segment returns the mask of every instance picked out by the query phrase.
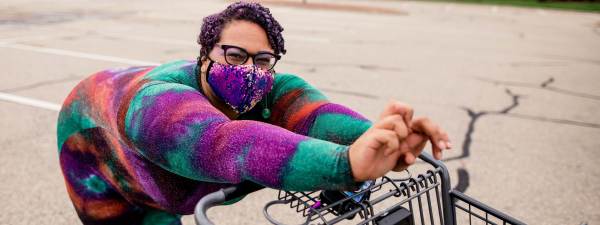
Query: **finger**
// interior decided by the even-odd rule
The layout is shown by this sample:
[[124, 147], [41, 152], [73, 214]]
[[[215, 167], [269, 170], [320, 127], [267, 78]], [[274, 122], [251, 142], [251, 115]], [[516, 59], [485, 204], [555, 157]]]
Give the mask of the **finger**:
[[449, 138], [448, 134], [444, 131], [442, 131], [442, 135], [444, 140], [446, 140], [446, 145], [447, 149], [452, 149], [452, 144], [450, 140], [449, 139]]
[[421, 153], [424, 149], [427, 143], [427, 139], [425, 139], [421, 144], [414, 148], [412, 149], [418, 150], [419, 156]]
[[395, 169], [398, 170], [403, 170], [400, 168], [405, 168], [412, 164], [412, 161], [408, 158], [407, 157], [408, 154], [412, 154], [412, 150], [409, 146], [406, 141], [402, 141], [400, 144], [400, 150], [398, 151], [400, 154], [397, 159]]
[[384, 155], [387, 156], [391, 155], [393, 153], [399, 149], [399, 147], [400, 143], [395, 132], [389, 130], [381, 129], [377, 129], [373, 131], [372, 135], [374, 135], [375, 139], [377, 142], [376, 146], [373, 146], [374, 149], [379, 149], [384, 148]]
[[398, 115], [390, 115], [377, 122], [374, 126], [375, 128], [389, 130], [395, 131], [399, 139], [405, 139], [409, 132], [407, 126], [403, 120], [402, 116]]
[[414, 153], [410, 152], [408, 153], [406, 153], [404, 157], [404, 160], [407, 165], [411, 165], [415, 163], [416, 159], [416, 157]]
[[[393, 170], [396, 171], [401, 171], [407, 168], [415, 162], [417, 157], [421, 154], [428, 140], [426, 136], [419, 134], [415, 133], [411, 133], [400, 145], [400, 150], [403, 154], [397, 162], [397, 164]], [[404, 148], [409, 149], [404, 151]], [[412, 155], [408, 155], [409, 152]]]
[[420, 118], [415, 120], [414, 119], [412, 126], [415, 131], [420, 132], [428, 136], [432, 142], [433, 146], [441, 149], [448, 149], [449, 138], [445, 131], [444, 131], [431, 121], [427, 118]]
[[422, 150], [427, 142], [429, 140], [427, 136], [421, 134], [415, 133], [411, 133], [405, 140], [403, 143], [407, 143], [406, 144], [411, 150], [412, 151], [418, 150]]
[[408, 105], [395, 100], [390, 100], [388, 104], [386, 106], [384, 110], [380, 115], [380, 119], [382, 119], [388, 116], [393, 115], [401, 115], [403, 118], [404, 122], [408, 125], [410, 130], [410, 123], [412, 120], [414, 112], [412, 107]]
[[442, 149], [447, 149], [448, 147], [446, 143], [448, 143], [447, 136], [448, 135], [444, 136], [444, 132], [435, 124], [427, 118], [420, 118], [413, 121], [413, 129], [417, 132], [421, 132], [426, 135], [427, 135], [432, 144], [432, 152], [435, 159], [440, 160], [442, 156]]
[[412, 151], [412, 150], [409, 143], [408, 143], [405, 138], [405, 140], [401, 141], [399, 150], [402, 154], [407, 153]]
[[420, 155], [424, 149], [425, 146], [427, 142], [427, 139], [423, 139], [423, 140], [418, 146], [414, 146], [411, 150], [412, 150], [412, 153], [416, 161], [416, 157], [420, 156]]

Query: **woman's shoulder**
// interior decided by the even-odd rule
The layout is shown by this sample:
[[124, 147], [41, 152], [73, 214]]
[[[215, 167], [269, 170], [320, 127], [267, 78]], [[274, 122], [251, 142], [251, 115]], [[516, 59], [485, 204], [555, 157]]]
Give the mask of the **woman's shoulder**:
[[293, 80], [304, 80], [301, 77], [295, 74], [289, 73], [276, 73], [274, 77], [275, 79], [275, 81], [280, 81], [280, 82], [284, 81]]
[[299, 75], [291, 73], [276, 73], [274, 83], [275, 86], [281, 86], [299, 88], [314, 88], [306, 79]]
[[182, 84], [198, 89], [197, 70], [196, 60], [174, 60], [162, 64], [154, 68], [145, 75], [144, 79], [156, 81], [162, 81], [170, 83], [177, 83]]
[[295, 87], [295, 88], [299, 87], [303, 87], [308, 85], [307, 81], [298, 75], [290, 73], [276, 73], [274, 77], [274, 87], [278, 88], [282, 88], [289, 87], [287, 88]]
[[321, 94], [316, 87], [307, 82], [305, 79], [298, 75], [289, 73], [277, 73], [275, 76], [274, 85], [271, 94], [274, 100], [278, 100], [281, 97], [290, 94], [307, 93], [309, 92], [313, 94], [318, 94], [318, 98], [322, 98]]
[[177, 60], [171, 60], [156, 66], [153, 71], [159, 72], [160, 71], [173, 71], [188, 70], [192, 68], [196, 65], [196, 61], [194, 60], [179, 59]]

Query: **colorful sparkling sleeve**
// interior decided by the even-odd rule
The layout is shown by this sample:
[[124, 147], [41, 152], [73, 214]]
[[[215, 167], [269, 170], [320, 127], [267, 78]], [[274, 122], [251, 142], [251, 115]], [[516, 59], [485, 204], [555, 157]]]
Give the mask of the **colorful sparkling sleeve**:
[[347, 146], [298, 134], [271, 124], [249, 120], [230, 120], [213, 106], [203, 95], [193, 88], [185, 85], [160, 81], [152, 81], [146, 84], [132, 97], [124, 119], [124, 128], [129, 140], [144, 157], [165, 169], [174, 173], [191, 179], [211, 182], [238, 183], [244, 180], [250, 180], [269, 187], [290, 190], [345, 189], [355, 188], [349, 164]]
[[273, 113], [270, 122], [275, 125], [283, 127], [296, 133], [349, 146], [373, 124], [363, 116], [352, 110], [344, 106], [329, 102], [327, 98], [317, 89], [312, 86], [299, 77], [288, 74], [277, 74], [273, 90], [270, 96], [274, 101], [272, 108]]

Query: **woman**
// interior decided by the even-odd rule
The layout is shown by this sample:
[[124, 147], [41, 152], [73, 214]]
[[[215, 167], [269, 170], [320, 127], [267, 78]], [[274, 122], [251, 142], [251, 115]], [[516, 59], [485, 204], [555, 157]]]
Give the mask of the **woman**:
[[180, 224], [179, 215], [192, 213], [194, 204], [206, 194], [247, 180], [269, 187], [288, 190], [353, 189], [362, 181], [378, 178], [391, 170], [401, 170], [412, 164], [428, 140], [433, 141], [434, 156], [441, 158], [441, 149], [449, 148], [448, 135], [427, 119], [413, 119], [410, 107], [393, 101], [385, 108], [378, 122], [372, 123], [357, 113], [343, 106], [329, 102], [319, 91], [297, 76], [286, 74], [275, 74], [274, 66], [285, 51], [281, 27], [268, 10], [257, 3], [237, 2], [223, 11], [205, 18], [198, 40], [202, 47], [197, 61], [175, 61], [156, 67], [135, 67], [119, 70], [106, 70], [95, 74], [78, 84], [66, 99], [59, 116], [57, 133], [60, 162], [69, 195], [83, 224]]

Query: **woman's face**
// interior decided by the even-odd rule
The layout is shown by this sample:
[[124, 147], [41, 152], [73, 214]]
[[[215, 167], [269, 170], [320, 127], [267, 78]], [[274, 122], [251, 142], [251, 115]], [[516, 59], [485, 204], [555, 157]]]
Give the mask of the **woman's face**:
[[[270, 45], [268, 39], [266, 32], [258, 25], [254, 23], [242, 20], [234, 20], [225, 25], [222, 31], [218, 44], [236, 46], [245, 49], [250, 55], [254, 55], [260, 52], [268, 52], [273, 53], [274, 51]], [[211, 87], [207, 84], [206, 77], [206, 73], [208, 66], [208, 59], [204, 58], [202, 61], [201, 73], [200, 77], [201, 81], [201, 87], [212, 104], [226, 114], [231, 119], [236, 118], [237, 114], [228, 107], [216, 96]], [[223, 49], [218, 46], [213, 46], [213, 48], [209, 54], [210, 59], [221, 64], [227, 64], [225, 58]], [[252, 59], [248, 59], [244, 65], [250, 65], [254, 62]]]
[[[274, 51], [270, 46], [266, 32], [258, 25], [249, 21], [239, 20], [234, 20], [225, 25], [221, 33], [221, 36], [218, 44], [236, 46], [245, 49], [251, 56], [260, 52], [268, 52], [273, 53]], [[224, 57], [224, 53], [223, 49], [214, 45], [212, 50], [209, 54], [210, 59], [222, 64], [227, 64]], [[201, 71], [205, 72], [208, 66], [207, 59], [204, 59]], [[254, 62], [250, 59], [246, 61], [245, 65], [250, 65]]]

